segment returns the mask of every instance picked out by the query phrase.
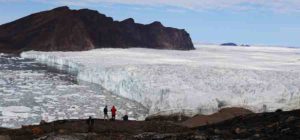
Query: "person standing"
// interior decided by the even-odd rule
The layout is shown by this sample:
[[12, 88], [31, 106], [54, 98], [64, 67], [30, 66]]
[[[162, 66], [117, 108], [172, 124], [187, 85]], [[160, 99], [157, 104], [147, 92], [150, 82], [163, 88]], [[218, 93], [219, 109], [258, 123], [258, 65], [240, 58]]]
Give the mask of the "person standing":
[[111, 110], [112, 116], [112, 120], [115, 120], [116, 113], [117, 109], [116, 110], [115, 106], [112, 106]]
[[88, 132], [92, 132], [93, 130], [94, 124], [94, 120], [90, 115], [87, 121], [88, 127]]
[[123, 117], [123, 121], [128, 121], [128, 117], [127, 112]]
[[108, 113], [107, 104], [103, 110], [104, 114], [104, 120], [108, 120], [109, 116], [108, 118]]

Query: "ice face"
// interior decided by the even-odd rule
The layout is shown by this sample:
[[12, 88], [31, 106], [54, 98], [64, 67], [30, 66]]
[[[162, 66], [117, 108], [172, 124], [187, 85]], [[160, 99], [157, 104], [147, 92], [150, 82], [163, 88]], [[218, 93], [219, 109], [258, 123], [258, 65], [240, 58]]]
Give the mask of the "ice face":
[[63, 71], [58, 71], [32, 61], [12, 56], [1, 56], [0, 61], [0, 127], [9, 127], [14, 128], [19, 127], [22, 125], [26, 125], [39, 123], [41, 119], [48, 121], [52, 121], [62, 119], [70, 119], [87, 118], [91, 116], [98, 118], [103, 118], [103, 109], [106, 104], [110, 107], [114, 105], [118, 108], [117, 117], [120, 119], [125, 113], [131, 111], [131, 119], [144, 119], [148, 112], [147, 109], [138, 103], [112, 94], [98, 85], [81, 81], [77, 81], [74, 76]]
[[208, 114], [215, 112], [223, 107], [242, 107], [250, 109], [256, 112], [264, 111], [263, 106], [267, 106], [266, 111], [273, 111], [277, 109], [289, 110], [300, 108], [300, 49], [267, 47], [232, 47], [210, 46], [203, 46], [191, 51], [158, 50], [146, 49], [100, 49], [82, 52], [36, 52], [32, 51], [23, 53], [22, 57], [35, 59], [39, 62], [50, 65], [67, 66], [78, 71], [77, 79], [98, 84], [115, 94], [134, 100], [141, 103], [145, 106], [150, 109], [150, 114], [168, 114], [172, 113], [183, 112], [188, 115], [193, 115], [197, 113]]

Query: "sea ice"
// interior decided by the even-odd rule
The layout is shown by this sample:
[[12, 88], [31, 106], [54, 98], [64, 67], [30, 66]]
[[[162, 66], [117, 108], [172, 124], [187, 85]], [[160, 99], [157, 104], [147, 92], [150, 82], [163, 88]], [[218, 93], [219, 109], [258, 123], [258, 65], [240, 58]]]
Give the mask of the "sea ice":
[[[99, 109], [106, 105], [110, 106], [115, 105], [119, 109], [132, 110], [124, 105], [129, 103], [132, 106], [138, 106], [140, 110], [134, 110], [135, 114], [130, 117], [137, 119], [144, 118], [149, 111], [141, 105], [137, 103], [124, 98], [120, 100], [113, 100], [112, 94], [101, 87], [94, 84], [81, 82], [79, 86], [74, 80], [74, 76], [62, 71], [57, 71], [36, 63], [21, 63], [24, 61], [30, 61], [27, 59], [10, 58], [7, 62], [8, 57], [15, 57], [9, 55], [4, 57], [0, 57], [0, 127], [10, 127], [14, 128], [21, 127], [21, 125], [30, 125], [39, 123], [43, 118], [47, 118], [49, 122], [59, 119], [77, 118], [84, 117], [83, 114], [94, 113], [98, 117], [103, 117], [103, 112]], [[122, 113], [123, 112], [119, 112], [121, 117]]]

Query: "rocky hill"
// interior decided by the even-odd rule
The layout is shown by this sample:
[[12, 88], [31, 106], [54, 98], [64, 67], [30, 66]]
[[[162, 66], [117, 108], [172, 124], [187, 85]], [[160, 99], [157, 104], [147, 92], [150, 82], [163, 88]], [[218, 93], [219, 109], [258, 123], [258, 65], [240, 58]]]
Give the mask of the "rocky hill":
[[59, 7], [52, 10], [40, 12], [0, 26], [0, 52], [17, 52], [29, 50], [50, 51], [77, 51], [88, 50], [96, 48], [107, 48], [105, 47], [116, 48], [141, 47], [146, 48], [165, 49], [188, 50], [195, 49], [189, 35], [186, 31], [168, 27], [164, 27], [160, 22], [155, 22], [146, 25], [135, 23], [133, 19], [130, 18], [123, 21], [115, 21], [110, 17], [108, 17], [96, 11], [87, 9], [75, 10], [71, 10], [67, 7]]

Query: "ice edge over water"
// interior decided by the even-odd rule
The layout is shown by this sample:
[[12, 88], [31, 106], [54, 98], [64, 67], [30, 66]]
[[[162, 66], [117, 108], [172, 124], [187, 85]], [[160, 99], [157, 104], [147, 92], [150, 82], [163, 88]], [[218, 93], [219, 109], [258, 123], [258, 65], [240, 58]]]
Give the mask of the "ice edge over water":
[[99, 84], [106, 89], [116, 94], [139, 102], [150, 109], [150, 114], [169, 114], [183, 112], [187, 115], [193, 115], [198, 113], [207, 114], [213, 113], [223, 107], [242, 107], [250, 109], [256, 112], [271, 111], [278, 109], [288, 110], [300, 108], [300, 64], [299, 49], [283, 48], [274, 48], [252, 47], [246, 48], [238, 47], [203, 46], [194, 51], [179, 51], [163, 50], [141, 49], [100, 49], [83, 52], [39, 52], [33, 51], [21, 53], [21, 57], [35, 59], [39, 62], [60, 68], [65, 67], [78, 71], [77, 79]]
[[84, 119], [90, 116], [97, 118], [103, 118], [103, 109], [105, 105], [109, 106], [114, 105], [117, 107], [118, 111], [116, 118], [119, 119], [126, 113], [129, 115], [129, 119], [134, 120], [144, 120], [149, 111], [140, 104], [113, 94], [111, 92], [104, 90], [100, 85], [81, 81], [75, 82], [74, 79], [76, 75], [66, 73], [66, 71], [61, 71], [39, 64], [32, 59], [25, 59], [14, 55], [4, 54], [4, 56], [0, 56], [0, 127], [11, 128], [19, 128], [23, 125], [39, 124], [42, 119], [48, 122], [65, 119]]

